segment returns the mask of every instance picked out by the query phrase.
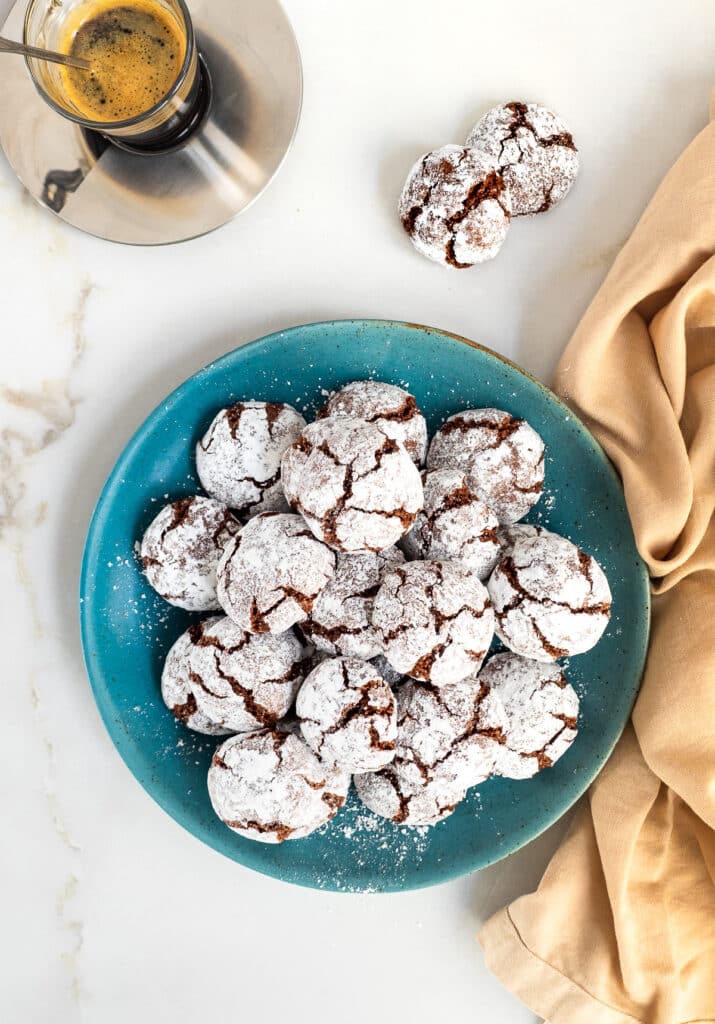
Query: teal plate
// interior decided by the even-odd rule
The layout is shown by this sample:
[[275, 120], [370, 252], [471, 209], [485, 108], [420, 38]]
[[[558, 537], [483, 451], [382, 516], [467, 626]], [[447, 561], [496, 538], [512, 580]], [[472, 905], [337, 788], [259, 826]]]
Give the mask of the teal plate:
[[[275, 334], [233, 351], [187, 380], [150, 415], [123, 451], [98, 501], [87, 539], [81, 578], [81, 627], [86, 664], [97, 704], [117, 749], [141, 785], [180, 824], [211, 847], [254, 870], [297, 884], [336, 891], [402, 891], [441, 883], [493, 863], [528, 842], [563, 815], [599, 772], [627, 722], [642, 674], [649, 632], [649, 593], [646, 569], [638, 554], [618, 477], [597, 443], [569, 409], [540, 384], [496, 354], [463, 339], [427, 328], [394, 322], [351, 320], [308, 325]], [[468, 407], [497, 407], [528, 420], [544, 439], [547, 453], [545, 494], [529, 518], [573, 539], [600, 560], [613, 592], [613, 614], [606, 634], [592, 651], [572, 659], [565, 670], [581, 699], [580, 730], [576, 742], [558, 764], [526, 782], [492, 779], [472, 791], [449, 819], [430, 829], [403, 829], [370, 814], [353, 796], [336, 818], [309, 838], [276, 846], [257, 843], [235, 835], [214, 816], [207, 795], [206, 772], [217, 741], [190, 732], [163, 707], [159, 687], [162, 658], [193, 617], [164, 603], [147, 586], [135, 560], [133, 546], [163, 502], [196, 492], [193, 446], [219, 408], [237, 400], [254, 398], [292, 403], [310, 418], [330, 390], [365, 376], [393, 382], [413, 392], [433, 431], [452, 413]]]

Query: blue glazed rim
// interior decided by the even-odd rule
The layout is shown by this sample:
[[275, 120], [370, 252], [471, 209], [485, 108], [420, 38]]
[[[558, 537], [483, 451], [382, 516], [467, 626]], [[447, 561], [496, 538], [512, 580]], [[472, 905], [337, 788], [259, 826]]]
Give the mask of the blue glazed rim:
[[647, 653], [650, 625], [650, 591], [647, 567], [636, 553], [641, 627], [632, 640], [637, 649], [634, 658], [640, 667], [628, 709], [617, 731], [585, 770], [580, 768], [578, 782], [569, 784], [568, 798], [552, 813], [542, 814], [497, 845], [491, 853], [476, 857], [469, 863], [444, 864], [439, 858], [406, 882], [395, 878], [352, 886], [285, 871], [280, 865], [254, 855], [255, 849], [265, 846], [237, 837], [227, 829], [217, 833], [198, 827], [174, 794], [157, 785], [153, 771], [141, 762], [126, 724], [119, 719], [93, 638], [93, 615], [91, 602], [86, 599], [93, 585], [92, 574], [97, 562], [105, 524], [102, 515], [118, 479], [160, 421], [201, 377], [215, 374], [232, 365], [240, 353], [268, 349], [278, 341], [313, 333], [353, 330], [405, 330], [437, 340], [447, 338], [475, 349], [518, 375], [541, 392], [547, 403], [559, 409], [620, 493], [622, 489], [617, 472], [599, 444], [570, 408], [542, 383], [513, 362], [485, 346], [451, 332], [408, 322], [372, 319], [349, 319], [313, 323], [278, 331], [234, 349], [198, 370], [160, 402], [134, 433], [117, 460], [101, 492], [90, 523], [82, 561], [80, 581], [80, 627], [85, 666], [100, 714], [113, 742], [124, 762], [145, 791], [181, 826], [210, 847], [241, 864], [266, 875], [301, 886], [339, 892], [393, 892], [413, 890], [441, 884], [493, 864], [536, 838], [565, 814], [585, 792], [608, 759], [627, 722], [638, 691]]

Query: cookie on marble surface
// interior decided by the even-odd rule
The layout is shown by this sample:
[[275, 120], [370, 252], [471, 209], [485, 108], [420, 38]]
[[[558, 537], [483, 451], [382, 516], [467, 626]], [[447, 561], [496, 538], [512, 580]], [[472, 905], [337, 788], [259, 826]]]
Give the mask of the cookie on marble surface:
[[457, 682], [477, 672], [491, 643], [494, 631], [494, 616], [486, 589], [475, 574], [456, 562], [414, 561], [387, 571], [373, 605], [373, 623], [381, 633], [385, 656], [396, 671], [439, 686]]
[[241, 628], [253, 633], [280, 633], [307, 619], [316, 599], [333, 575], [335, 568], [335, 553], [314, 536], [300, 516], [287, 513], [265, 512], [251, 518], [227, 547], [219, 564], [217, 592], [219, 601], [225, 611]]
[[325, 660], [312, 671], [300, 688], [296, 702], [296, 710], [303, 737], [310, 747], [321, 759], [336, 763], [350, 773], [377, 771], [394, 759], [397, 729], [395, 699], [391, 689], [373, 665], [359, 659], [342, 657]]
[[422, 156], [411, 169], [400, 197], [398, 209], [402, 225], [418, 252], [435, 262], [462, 269], [495, 257], [506, 237], [511, 217], [511, 198], [495, 159], [480, 150], [453, 145], [447, 145]]
[[336, 766], [320, 760], [294, 730], [264, 729], [232, 737], [225, 741], [214, 754], [208, 775], [208, 791], [214, 811], [227, 826], [244, 837], [266, 843], [276, 843], [305, 837], [334, 817], [345, 801], [350, 783], [349, 775]]
[[242, 401], [220, 411], [196, 447], [196, 467], [201, 484], [208, 494], [248, 517], [262, 511], [288, 511], [280, 480], [280, 464], [284, 451], [300, 435], [306, 420], [288, 404], [254, 401]]
[[488, 155], [498, 166], [511, 197], [512, 216], [517, 217], [545, 212], [560, 202], [572, 188], [579, 171], [579, 157], [573, 138], [563, 121], [555, 113], [536, 103], [511, 102], [491, 109], [481, 118], [468, 137], [467, 144]]
[[426, 454], [428, 438], [426, 420], [417, 406], [415, 398], [405, 390], [394, 385], [374, 380], [364, 380], [349, 383], [333, 394], [320, 412], [318, 417], [352, 417], [362, 419], [375, 424], [388, 436], [403, 444], [411, 458], [418, 466], [423, 463]]
[[165, 704], [178, 720], [194, 731], [208, 735], [224, 735], [232, 731], [210, 720], [199, 708], [191, 686], [189, 657], [197, 634], [202, 636], [204, 629], [217, 623], [222, 616], [213, 616], [195, 624], [180, 636], [170, 649], [165, 660], [161, 677], [161, 693]]
[[211, 611], [221, 609], [217, 594], [217, 567], [225, 547], [240, 530], [240, 525], [225, 505], [213, 499], [200, 496], [192, 496], [174, 502], [162, 508], [144, 533], [139, 548], [139, 557], [145, 575], [152, 588], [171, 604], [189, 611]]
[[497, 634], [510, 651], [544, 663], [585, 652], [596, 644], [608, 625], [611, 609], [611, 594], [607, 579], [597, 561], [565, 538], [548, 532], [518, 539], [509, 553], [498, 564], [488, 582], [488, 589], [494, 608]]
[[525, 779], [554, 764], [570, 747], [576, 738], [578, 729], [579, 698], [558, 665], [541, 663], [512, 654], [497, 654], [489, 660], [479, 674], [479, 680], [487, 684], [502, 706], [508, 723], [503, 728], [504, 742], [497, 747], [495, 768], [497, 774], [514, 779]]
[[346, 552], [368, 551], [379, 552], [394, 545], [411, 526], [417, 513], [422, 508], [423, 494], [420, 474], [403, 445], [383, 433], [376, 425], [357, 418], [325, 418], [308, 425], [299, 438], [285, 453], [282, 464], [283, 486], [290, 505], [301, 513], [316, 536], [335, 550]]
[[501, 524], [509, 525], [522, 518], [538, 501], [543, 489], [544, 471], [544, 444], [539, 436], [527, 422], [501, 410], [491, 409], [466, 410], [450, 417], [434, 435], [427, 456], [427, 469], [458, 469], [466, 474], [470, 485], [484, 502], [494, 511]]
[[501, 548], [497, 534], [499, 523], [495, 513], [481, 500], [463, 472], [456, 469], [437, 469], [423, 474], [424, 508], [418, 515], [411, 529], [399, 544], [410, 559], [454, 560], [462, 563], [483, 580], [489, 575], [499, 559]]

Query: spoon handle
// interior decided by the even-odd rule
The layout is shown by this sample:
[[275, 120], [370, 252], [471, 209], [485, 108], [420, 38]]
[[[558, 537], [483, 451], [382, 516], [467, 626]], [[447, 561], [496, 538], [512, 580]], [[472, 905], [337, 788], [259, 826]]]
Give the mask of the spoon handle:
[[91, 70], [90, 62], [82, 58], [78, 58], [32, 46], [0, 37], [0, 52], [19, 54], [85, 70]]

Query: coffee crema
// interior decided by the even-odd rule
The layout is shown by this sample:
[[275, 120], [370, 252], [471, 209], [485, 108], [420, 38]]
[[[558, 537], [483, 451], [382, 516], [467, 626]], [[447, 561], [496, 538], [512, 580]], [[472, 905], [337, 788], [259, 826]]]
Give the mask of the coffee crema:
[[164, 98], [177, 80], [186, 51], [186, 42], [181, 27], [171, 13], [150, 0], [131, 0], [120, 5], [85, 4], [81, 7], [86, 17], [78, 23], [68, 27], [68, 39], [64, 48], [69, 54], [89, 60], [93, 68], [89, 72], [67, 67], [62, 68], [63, 88], [67, 99], [83, 118], [99, 122], [123, 121], [145, 113]]

